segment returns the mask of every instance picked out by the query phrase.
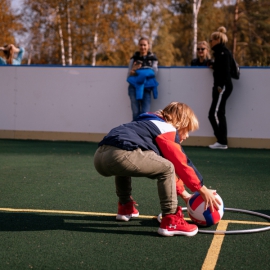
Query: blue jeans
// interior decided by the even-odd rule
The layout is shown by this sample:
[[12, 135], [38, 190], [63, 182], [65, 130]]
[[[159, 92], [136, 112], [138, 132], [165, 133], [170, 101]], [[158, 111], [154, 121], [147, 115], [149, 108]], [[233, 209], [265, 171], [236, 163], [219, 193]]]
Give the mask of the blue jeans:
[[136, 91], [135, 87], [130, 84], [129, 83], [128, 92], [131, 102], [131, 107], [133, 116], [133, 120], [135, 120], [140, 114], [145, 113], [150, 111], [151, 99], [151, 94], [152, 90], [153, 89], [149, 88], [144, 89], [144, 92], [143, 99], [137, 100], [136, 97]]

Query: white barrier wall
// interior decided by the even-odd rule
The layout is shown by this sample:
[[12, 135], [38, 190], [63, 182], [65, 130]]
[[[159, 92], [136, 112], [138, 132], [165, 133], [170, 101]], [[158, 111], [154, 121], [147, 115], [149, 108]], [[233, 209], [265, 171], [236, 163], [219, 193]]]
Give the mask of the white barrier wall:
[[[127, 67], [73, 67], [31, 66], [0, 66], [1, 87], [0, 110], [0, 138], [45, 139], [68, 139], [97, 141], [113, 127], [131, 120], [131, 109], [127, 89], [128, 85], [126, 81]], [[270, 127], [269, 122], [270, 108], [269, 104], [270, 96], [269, 86], [270, 82], [270, 68], [242, 68], [240, 81], [233, 80], [234, 90], [227, 103], [227, 113], [229, 146], [236, 147], [247, 147], [270, 148]], [[207, 68], [175, 67], [166, 68], [159, 68], [158, 80], [160, 84], [158, 88], [159, 96], [157, 100], [153, 100], [151, 110], [153, 111], [163, 108], [172, 101], [180, 101], [190, 105], [200, 120], [200, 130], [190, 134], [190, 143], [194, 145], [204, 145], [215, 141], [212, 130], [208, 120], [208, 112], [210, 105], [213, 79], [211, 70]]]

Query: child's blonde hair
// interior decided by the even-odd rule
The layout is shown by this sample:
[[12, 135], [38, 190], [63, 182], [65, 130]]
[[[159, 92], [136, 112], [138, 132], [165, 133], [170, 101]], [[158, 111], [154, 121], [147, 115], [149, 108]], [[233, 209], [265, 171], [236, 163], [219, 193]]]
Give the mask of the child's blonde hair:
[[170, 104], [166, 106], [163, 110], [158, 110], [157, 114], [163, 117], [165, 121], [171, 123], [178, 131], [182, 130], [186, 130], [188, 132], [197, 130], [199, 127], [199, 123], [197, 118], [195, 114], [191, 108], [187, 105], [183, 103], [177, 102], [171, 102]]

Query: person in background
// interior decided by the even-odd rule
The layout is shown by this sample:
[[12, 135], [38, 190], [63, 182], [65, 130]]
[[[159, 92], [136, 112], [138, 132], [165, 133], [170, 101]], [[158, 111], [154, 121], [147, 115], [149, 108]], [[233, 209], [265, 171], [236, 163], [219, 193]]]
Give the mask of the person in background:
[[24, 48], [20, 47], [16, 48], [13, 44], [9, 44], [2, 47], [0, 47], [0, 51], [3, 51], [4, 55], [4, 58], [0, 57], [0, 65], [21, 65], [21, 63], [24, 53]]
[[213, 70], [214, 84], [212, 90], [212, 102], [210, 108], [208, 117], [213, 129], [217, 142], [208, 146], [212, 149], [228, 149], [227, 132], [227, 125], [225, 113], [226, 113], [226, 104], [227, 100], [231, 94], [233, 89], [232, 79], [230, 73], [230, 68], [232, 57], [230, 52], [225, 45], [227, 43], [228, 39], [226, 35], [226, 28], [222, 26], [223, 27], [219, 27], [217, 31], [211, 34], [210, 44], [213, 51], [214, 61], [212, 66]]
[[155, 79], [158, 71], [158, 61], [157, 57], [153, 53], [149, 51], [150, 47], [149, 40], [143, 36], [139, 41], [139, 51], [135, 52], [133, 56], [131, 57], [128, 69], [128, 75], [127, 80], [129, 83], [128, 92], [131, 102], [132, 116], [134, 121], [140, 114], [150, 111], [151, 99], [151, 93], [153, 92], [154, 98], [157, 98], [157, 87], [158, 83]]
[[205, 41], [201, 41], [197, 43], [197, 58], [193, 59], [191, 62], [191, 66], [209, 66], [211, 61], [210, 58], [211, 58], [210, 53], [210, 49], [209, 44]]
[[[203, 182], [203, 178], [191, 161], [186, 155], [180, 143], [184, 140], [188, 138], [190, 131], [195, 131], [199, 126], [198, 120], [192, 109], [188, 105], [178, 102], [170, 102], [165, 108], [154, 113], [148, 113], [142, 114], [134, 121], [119, 126], [112, 129], [103, 139], [98, 145], [98, 148], [94, 156], [94, 165], [96, 169], [101, 175], [106, 177], [115, 176], [116, 193], [118, 197], [118, 211], [115, 220], [128, 221], [133, 217], [139, 217], [139, 212], [135, 207], [136, 203], [132, 197], [132, 177], [146, 177], [152, 179], [157, 179], [157, 185], [160, 204], [162, 212], [162, 221], [158, 230], [159, 234], [165, 236], [181, 235], [190, 236], [194, 236], [198, 231], [198, 226], [185, 222], [181, 207], [178, 204], [176, 186], [176, 174], [192, 192], [198, 191], [202, 196], [205, 202], [205, 210], [209, 206], [211, 210], [218, 209], [221, 202], [215, 198], [213, 191], [207, 189]], [[188, 199], [190, 195], [183, 193], [185, 188], [181, 188], [182, 197]]]

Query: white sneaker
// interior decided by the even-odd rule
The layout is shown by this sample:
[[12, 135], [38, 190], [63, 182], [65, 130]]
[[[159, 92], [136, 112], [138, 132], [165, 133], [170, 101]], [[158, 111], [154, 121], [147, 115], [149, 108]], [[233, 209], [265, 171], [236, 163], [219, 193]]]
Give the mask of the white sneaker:
[[226, 149], [229, 147], [226, 145], [221, 144], [217, 142], [211, 145], [208, 146], [212, 149]]

